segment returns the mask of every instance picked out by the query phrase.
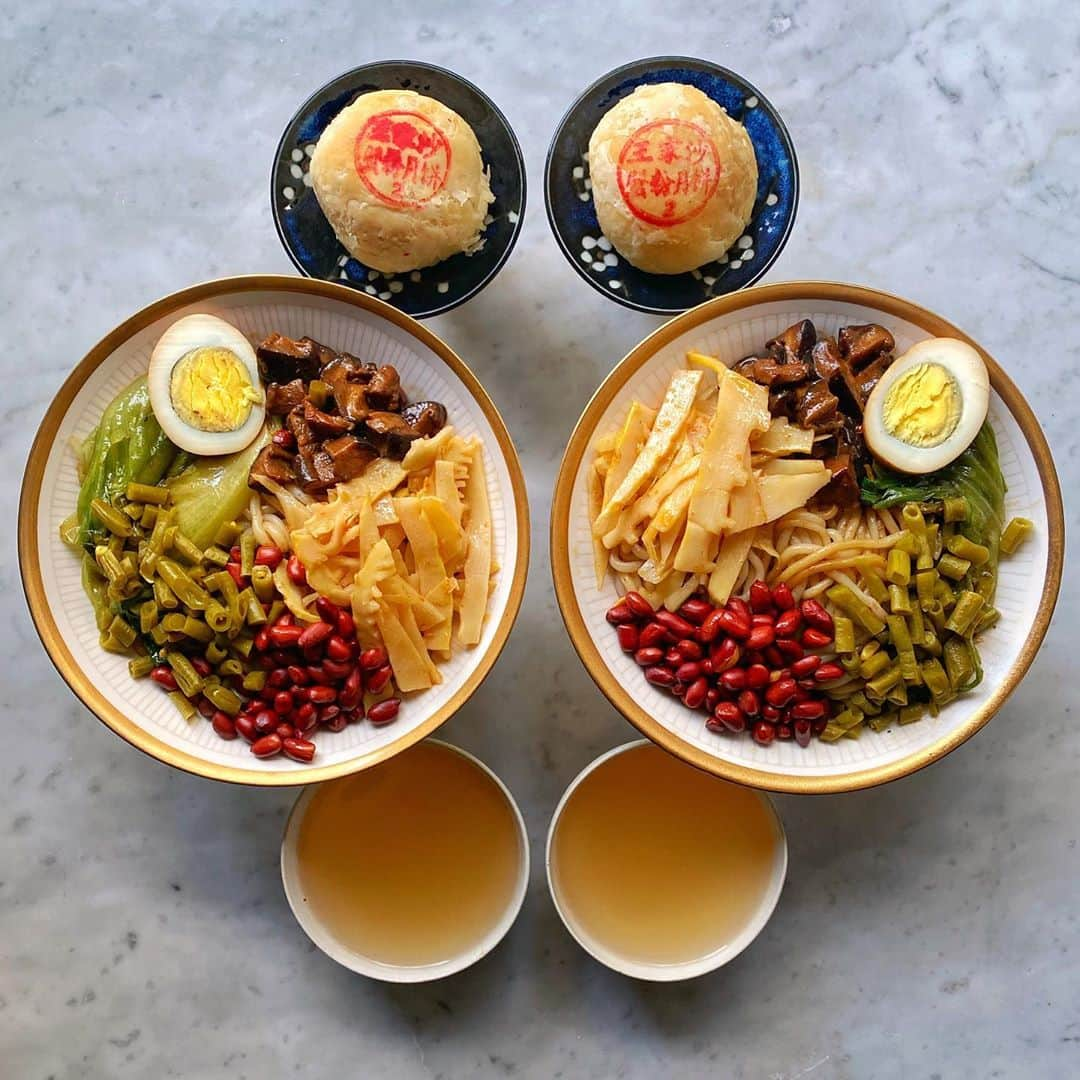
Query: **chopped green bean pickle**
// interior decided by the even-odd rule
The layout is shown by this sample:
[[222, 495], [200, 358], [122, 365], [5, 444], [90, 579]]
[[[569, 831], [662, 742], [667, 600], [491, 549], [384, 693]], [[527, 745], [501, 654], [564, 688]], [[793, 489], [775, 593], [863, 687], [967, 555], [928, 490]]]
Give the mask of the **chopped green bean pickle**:
[[[828, 692], [843, 709], [829, 721], [820, 736], [826, 743], [857, 735], [863, 725], [876, 732], [918, 721], [979, 684], [983, 674], [974, 636], [994, 625], [1001, 616], [992, 603], [996, 574], [996, 550], [1008, 554], [1031, 532], [1030, 522], [1014, 518], [999, 539], [978, 535], [983, 544], [964, 533], [971, 519], [969, 500], [960, 496], [905, 504], [897, 515], [904, 530], [885, 556], [883, 575], [868, 566], [855, 578], [863, 596], [844, 585], [831, 586], [826, 594], [833, 607], [836, 630], [835, 645], [841, 666], [851, 681]], [[857, 632], [874, 635], [857, 648]]]
[[[129, 674], [134, 679], [151, 678], [162, 685], [184, 719], [194, 720], [201, 710], [236, 719], [249, 696], [257, 699], [267, 686], [267, 672], [259, 663], [265, 657], [254, 649], [255, 635], [268, 625], [268, 608], [281, 602], [269, 568], [254, 565], [255, 540], [252, 531], [233, 521], [218, 528], [214, 543], [203, 552], [175, 526], [176, 509], [168, 486], [131, 481], [111, 503], [96, 497], [87, 505], [98, 537], [83, 560], [84, 587], [93, 602], [103, 650], [127, 654]], [[241, 590], [229, 567], [232, 561], [229, 549], [238, 542], [252, 561], [252, 577]], [[236, 734], [225, 726], [226, 738]], [[276, 618], [286, 610], [280, 605]]]
[[1034, 524], [1028, 519], [1020, 517], [1014, 517], [1007, 524], [1000, 541], [1000, 551], [1008, 556], [1012, 554], [1034, 533]]

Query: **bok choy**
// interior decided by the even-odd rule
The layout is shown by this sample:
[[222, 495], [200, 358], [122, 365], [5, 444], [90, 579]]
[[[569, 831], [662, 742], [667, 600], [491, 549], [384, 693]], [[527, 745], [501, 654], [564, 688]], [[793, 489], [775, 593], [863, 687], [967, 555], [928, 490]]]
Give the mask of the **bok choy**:
[[61, 536], [65, 542], [92, 552], [95, 544], [107, 542], [108, 532], [91, 510], [91, 503], [97, 498], [111, 505], [131, 482], [155, 484], [164, 476], [176, 455], [176, 448], [164, 434], [151, 409], [146, 377], [140, 377], [123, 390], [106, 408], [99, 423], [79, 451], [81, 482], [75, 513], [61, 525]]

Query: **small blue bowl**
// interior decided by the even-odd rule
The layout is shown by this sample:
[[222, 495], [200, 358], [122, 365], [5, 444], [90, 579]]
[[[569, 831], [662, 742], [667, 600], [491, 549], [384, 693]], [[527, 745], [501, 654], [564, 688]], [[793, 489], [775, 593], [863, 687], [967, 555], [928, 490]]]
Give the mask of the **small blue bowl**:
[[[714, 297], [750, 286], [761, 278], [780, 254], [792, 229], [798, 204], [799, 176], [795, 150], [786, 127], [773, 106], [754, 86], [732, 71], [703, 60], [681, 57], [652, 57], [621, 66], [596, 81], [571, 106], [557, 128], [548, 153], [545, 171], [545, 204], [552, 231], [567, 260], [590, 285], [611, 299], [636, 310], [662, 315], [682, 312]], [[729, 116], [744, 124], [753, 145], [760, 177], [752, 217], [742, 237], [723, 258], [687, 273], [675, 275], [650, 274], [635, 268], [613, 250], [609, 240], [601, 234], [588, 180], [587, 144], [599, 120], [612, 106], [641, 86], [667, 82], [685, 83], [696, 87], [725, 108]]]
[[[518, 142], [506, 118], [486, 95], [470, 82], [443, 68], [415, 61], [384, 61], [365, 65], [342, 74], [313, 94], [292, 117], [278, 145], [271, 174], [271, 204], [276, 230], [290, 258], [302, 274], [355, 288], [387, 302], [417, 319], [444, 313], [476, 295], [496, 275], [510, 255], [521, 228], [526, 199], [525, 167]], [[324, 216], [310, 185], [309, 164], [314, 145], [333, 118], [363, 92], [408, 89], [439, 100], [468, 121], [477, 136], [495, 200], [490, 206], [481, 249], [471, 254], [458, 254], [429, 268], [397, 274], [387, 274], [368, 268], [347, 253]]]

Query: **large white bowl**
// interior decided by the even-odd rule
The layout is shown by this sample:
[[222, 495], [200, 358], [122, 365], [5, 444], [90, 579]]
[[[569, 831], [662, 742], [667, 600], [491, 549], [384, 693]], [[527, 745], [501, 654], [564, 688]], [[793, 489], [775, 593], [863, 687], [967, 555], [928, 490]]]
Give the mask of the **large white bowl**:
[[[458, 709], [486, 676], [510, 633], [524, 590], [529, 548], [529, 522], [524, 481], [518, 457], [499, 414], [471, 371], [434, 333], [388, 305], [334, 284], [267, 274], [199, 284], [154, 303], [117, 327], [92, 349], [63, 384], [43, 420], [28, 461], [19, 510], [20, 567], [30, 609], [40, 637], [62, 677], [93, 713], [130, 743], [169, 764], [215, 779], [263, 785], [292, 785], [331, 779], [375, 764], [428, 735]], [[440, 667], [443, 683], [406, 699], [396, 722], [382, 728], [358, 722], [339, 733], [320, 732], [315, 762], [305, 766], [284, 758], [255, 760], [245, 740], [222, 741], [202, 718], [188, 724], [153, 682], [129, 678], [126, 659], [101, 650], [91, 607], [81, 588], [79, 559], [59, 540], [58, 527], [74, 508], [78, 487], [71, 444], [89, 432], [112, 397], [147, 368], [151, 348], [166, 326], [191, 311], [208, 311], [227, 319], [254, 340], [274, 330], [293, 337], [305, 335], [350, 353], [396, 366], [410, 398], [439, 400], [446, 405], [450, 421], [462, 435], [478, 435], [483, 442], [493, 525], [494, 556], [500, 566], [480, 644], [458, 652]]]
[[637, 664], [621, 650], [604, 614], [618, 597], [613, 582], [598, 592], [593, 568], [586, 485], [593, 438], [617, 426], [632, 400], [659, 401], [670, 377], [691, 349], [718, 356], [729, 364], [761, 349], [765, 341], [799, 319], [810, 318], [821, 332], [834, 333], [845, 323], [879, 322], [895, 335], [898, 352], [930, 336], [953, 336], [977, 344], [955, 326], [915, 304], [876, 290], [834, 283], [794, 282], [759, 287], [709, 302], [665, 324], [629, 353], [608, 377], [587, 406], [571, 438], [557, 481], [551, 520], [552, 567], [559, 603], [571, 638], [588, 671], [611, 702], [648, 737], [692, 763], [729, 779], [776, 791], [815, 793], [863, 788], [914, 772], [958, 746], [986, 723], [1025, 674], [1045, 634], [1056, 601], [1062, 570], [1064, 527], [1060, 490], [1047, 442], [1029, 406], [998, 364], [981, 349], [992, 379], [990, 417], [999, 445], [1001, 466], [1007, 485], [1006, 514], [1031, 518], [1036, 534], [1015, 556], [1001, 560], [997, 600], [1003, 619], [979, 640], [985, 675], [980, 687], [947, 706], [937, 718], [831, 745], [815, 740], [805, 750], [793, 742], [775, 742], [765, 749], [746, 736], [715, 735], [706, 729], [701, 711], [690, 711], [669, 694], [646, 683]]

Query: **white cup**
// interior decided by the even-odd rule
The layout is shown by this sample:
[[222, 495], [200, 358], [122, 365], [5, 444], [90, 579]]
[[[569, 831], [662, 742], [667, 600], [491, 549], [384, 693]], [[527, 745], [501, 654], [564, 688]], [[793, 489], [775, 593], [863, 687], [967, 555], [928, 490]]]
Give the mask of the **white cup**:
[[566, 789], [554, 812], [548, 832], [545, 857], [548, 887], [556, 909], [566, 928], [582, 948], [597, 960], [618, 973], [639, 979], [660, 982], [676, 981], [695, 977], [720, 968], [742, 952], [756, 937], [768, 922], [778, 901], [786, 875], [788, 856], [786, 837], [781, 820], [768, 796], [759, 790], [752, 791], [775, 824], [776, 839], [771, 876], [759, 902], [737, 934], [729, 941], [708, 955], [688, 961], [668, 964], [645, 962], [620, 954], [583, 929], [560, 899], [559, 889], [552, 868], [552, 845], [558, 822], [570, 797], [587, 776], [617, 755], [635, 748], [652, 745], [649, 740], [641, 739], [618, 746], [594, 760], [581, 771]]
[[[416, 983], [439, 979], [456, 973], [472, 965], [492, 950], [507, 933], [520, 911], [526, 891], [530, 865], [528, 837], [522, 814], [508, 788], [492, 770], [472, 754], [441, 740], [427, 739], [428, 743], [434, 744], [456, 753], [487, 775], [499, 788], [516, 821], [519, 844], [519, 860], [513, 892], [501, 915], [482, 937], [457, 954], [437, 962], [419, 965], [392, 965], [361, 954], [341, 942], [305, 900], [300, 878], [300, 869], [297, 851], [300, 828], [306, 811], [320, 785], [309, 785], [295, 802], [286, 824], [281, 847], [281, 875], [287, 899], [293, 913], [304, 932], [327, 956], [356, 973], [389, 982]], [[362, 777], [352, 777], [352, 782], [362, 782]]]

